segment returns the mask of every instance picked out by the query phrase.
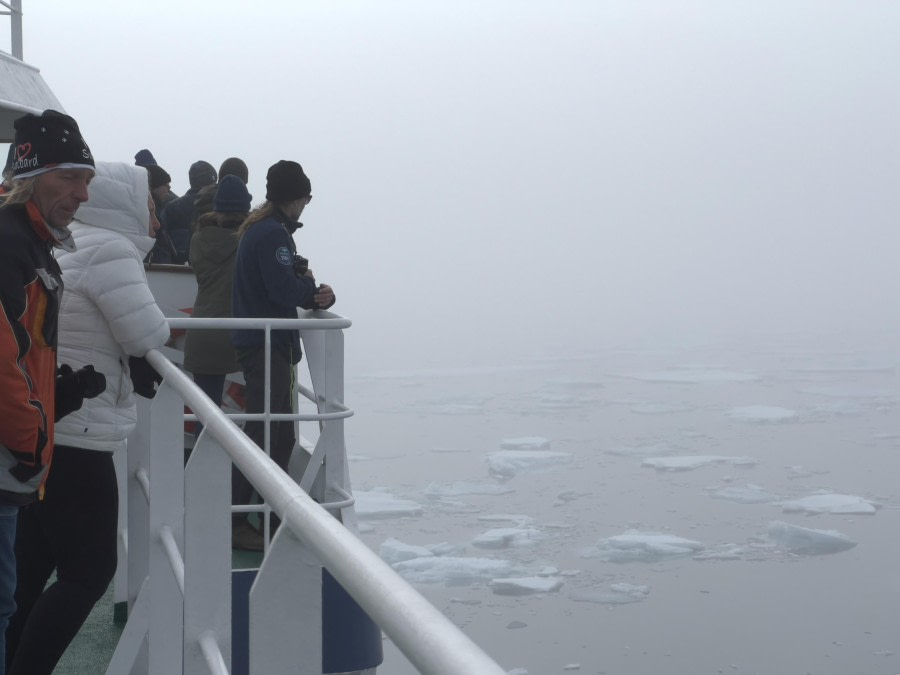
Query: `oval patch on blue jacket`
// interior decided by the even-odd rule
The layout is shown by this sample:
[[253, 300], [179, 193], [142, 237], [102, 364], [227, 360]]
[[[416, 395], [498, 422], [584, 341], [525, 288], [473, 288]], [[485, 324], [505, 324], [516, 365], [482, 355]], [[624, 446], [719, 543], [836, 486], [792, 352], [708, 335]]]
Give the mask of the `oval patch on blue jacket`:
[[292, 265], [292, 255], [290, 251], [287, 247], [281, 247], [276, 250], [275, 255], [276, 259], [280, 264], [285, 265]]

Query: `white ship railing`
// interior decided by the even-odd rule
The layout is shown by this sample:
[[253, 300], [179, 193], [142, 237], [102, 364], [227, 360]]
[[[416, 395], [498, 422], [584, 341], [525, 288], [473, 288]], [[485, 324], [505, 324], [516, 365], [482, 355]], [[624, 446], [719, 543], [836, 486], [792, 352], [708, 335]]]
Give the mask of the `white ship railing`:
[[19, 60], [23, 60], [22, 19], [22, 5], [21, 0], [0, 0], [0, 7], [5, 8], [0, 11], [0, 16], [6, 15], [10, 17], [10, 52], [12, 56]]
[[[146, 358], [165, 379], [152, 402], [140, 398], [138, 429], [129, 439], [127, 457], [127, 577], [129, 618], [106, 674], [228, 674], [231, 667], [231, 466], [234, 462], [282, 522], [265, 555], [249, 597], [249, 671], [252, 675], [291, 673], [318, 675], [322, 672], [321, 569], [323, 565], [421, 672], [430, 675], [500, 675], [506, 672], [342, 524], [353, 518], [343, 434], [343, 420], [352, 413], [343, 404], [343, 330], [350, 321], [327, 312], [303, 313], [299, 320], [170, 319], [171, 328], [265, 327], [267, 338], [273, 328], [300, 329], [313, 389], [304, 391], [316, 403], [315, 415], [265, 415], [261, 418], [319, 420], [320, 434], [307, 466], [297, 481], [286, 474], [164, 354], [153, 349]], [[205, 427], [185, 467], [183, 419], [186, 404]]]

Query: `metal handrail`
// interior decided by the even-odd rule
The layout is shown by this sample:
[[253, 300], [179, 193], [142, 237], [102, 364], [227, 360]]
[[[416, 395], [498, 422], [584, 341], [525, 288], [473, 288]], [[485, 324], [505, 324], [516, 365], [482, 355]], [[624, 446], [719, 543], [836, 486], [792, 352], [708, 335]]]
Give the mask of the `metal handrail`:
[[151, 350], [145, 357], [203, 422], [207, 433], [211, 433], [273, 511], [281, 517], [283, 524], [315, 554], [328, 570], [421, 672], [427, 675], [505, 675], [505, 671], [443, 614], [432, 605], [395, 571], [309, 496], [265, 454], [176, 366], [158, 350]]

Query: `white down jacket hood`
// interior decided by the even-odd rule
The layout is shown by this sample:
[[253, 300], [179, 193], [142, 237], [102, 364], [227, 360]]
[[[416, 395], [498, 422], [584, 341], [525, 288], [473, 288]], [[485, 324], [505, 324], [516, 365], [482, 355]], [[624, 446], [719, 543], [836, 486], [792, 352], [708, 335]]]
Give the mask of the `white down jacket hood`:
[[111, 452], [119, 448], [136, 424], [136, 407], [128, 367], [128, 356], [143, 356], [149, 349], [161, 347], [169, 337], [168, 325], [149, 289], [142, 261], [155, 242], [149, 235], [148, 178], [145, 168], [122, 163], [97, 162], [96, 174], [89, 187], [89, 200], [80, 206], [71, 228], [77, 250], [57, 253], [65, 285], [60, 308], [58, 362], [76, 370], [90, 364], [106, 376], [107, 389], [95, 399], [86, 399], [81, 409], [61, 419], [55, 426], [56, 444]]

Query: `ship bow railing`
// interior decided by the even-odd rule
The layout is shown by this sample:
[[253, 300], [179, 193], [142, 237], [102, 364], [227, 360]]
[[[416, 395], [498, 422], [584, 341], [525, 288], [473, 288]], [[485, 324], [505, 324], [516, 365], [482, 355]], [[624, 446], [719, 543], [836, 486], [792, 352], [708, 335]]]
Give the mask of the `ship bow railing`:
[[[422, 673], [437, 675], [499, 675], [506, 672], [347, 528], [356, 524], [344, 440], [343, 421], [353, 413], [343, 404], [344, 331], [350, 321], [321, 310], [296, 320], [170, 319], [172, 330], [253, 327], [265, 331], [268, 354], [272, 329], [300, 330], [311, 387], [299, 389], [316, 411], [289, 415], [227, 415], [161, 350], [151, 350], [146, 358], [164, 378], [153, 400], [139, 399], [138, 426], [129, 438], [125, 461], [118, 460], [127, 526], [123, 530], [117, 588], [127, 588], [128, 619], [107, 671], [108, 675], [139, 674], [170, 675], [174, 673], [223, 675], [235, 672], [232, 654], [232, 612], [231, 475], [233, 463], [246, 476], [264, 503], [259, 508], [264, 521], [270, 509], [282, 522], [267, 547], [249, 594], [249, 673], [318, 675], [323, 672], [322, 601], [323, 567]], [[305, 462], [292, 462], [290, 476], [245, 435], [236, 422], [247, 419], [314, 421], [320, 430], [315, 444], [303, 446]], [[184, 419], [198, 419], [204, 427], [185, 465]]]

